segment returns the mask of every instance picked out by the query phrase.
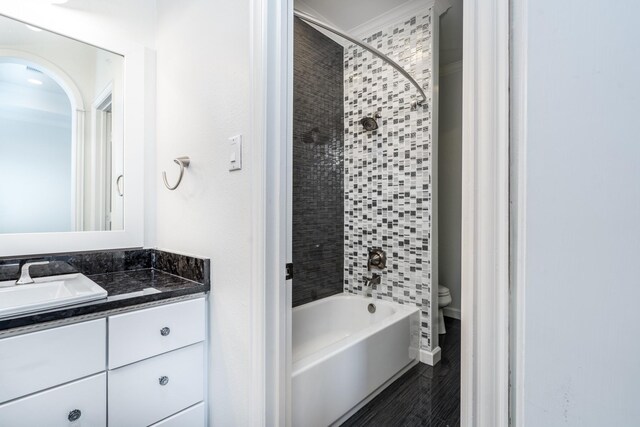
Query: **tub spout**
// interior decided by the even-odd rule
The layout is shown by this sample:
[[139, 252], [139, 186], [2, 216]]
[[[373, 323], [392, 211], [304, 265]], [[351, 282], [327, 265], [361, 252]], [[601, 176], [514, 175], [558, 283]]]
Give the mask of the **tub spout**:
[[370, 287], [381, 284], [381, 275], [377, 274], [374, 273], [371, 278], [365, 278], [364, 285], [366, 287]]

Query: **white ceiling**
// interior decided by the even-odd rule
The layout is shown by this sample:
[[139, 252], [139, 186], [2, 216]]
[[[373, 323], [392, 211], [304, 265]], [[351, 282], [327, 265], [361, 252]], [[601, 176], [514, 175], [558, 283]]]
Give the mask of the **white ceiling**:
[[323, 18], [338, 27], [344, 30], [350, 30], [383, 14], [395, 8], [404, 5], [412, 0], [295, 0], [296, 7], [302, 3], [312, 9]]

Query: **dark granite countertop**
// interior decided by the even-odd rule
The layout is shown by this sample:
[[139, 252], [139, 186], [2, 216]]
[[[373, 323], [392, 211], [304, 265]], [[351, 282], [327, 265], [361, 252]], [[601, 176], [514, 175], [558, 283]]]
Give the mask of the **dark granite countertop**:
[[[136, 250], [135, 257], [141, 257], [140, 251], [149, 257], [149, 262], [141, 265], [148, 268], [134, 269], [118, 268], [108, 268], [96, 269], [96, 264], [73, 263], [59, 255], [48, 257], [36, 257], [40, 259], [51, 259], [55, 261], [63, 261], [72, 267], [75, 271], [83, 273], [107, 291], [108, 295], [105, 299], [28, 314], [22, 314], [0, 319], [0, 331], [66, 319], [136, 306], [142, 304], [194, 294], [205, 293], [210, 290], [209, 275], [209, 260], [184, 256], [153, 250]], [[6, 271], [10, 265], [12, 270], [16, 270], [15, 258], [11, 260], [0, 260], [0, 267], [4, 266]], [[65, 267], [60, 272], [60, 264], [52, 263], [59, 274], [71, 273]], [[118, 251], [109, 251], [103, 253], [112, 256]], [[122, 251], [126, 259], [132, 251]], [[96, 253], [91, 253], [91, 258], [97, 258]], [[137, 262], [131, 266], [138, 267], [142, 266]], [[68, 257], [78, 257], [78, 253]]]

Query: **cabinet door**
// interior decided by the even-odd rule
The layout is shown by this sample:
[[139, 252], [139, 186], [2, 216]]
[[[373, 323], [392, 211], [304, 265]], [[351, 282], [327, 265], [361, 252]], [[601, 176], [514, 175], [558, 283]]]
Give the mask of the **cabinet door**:
[[108, 366], [112, 369], [205, 340], [205, 303], [204, 298], [170, 304], [109, 317], [109, 327]]
[[203, 402], [180, 412], [151, 426], [154, 427], [205, 427], [205, 407]]
[[200, 343], [113, 370], [108, 372], [108, 412], [110, 425], [121, 427], [129, 427], [148, 426], [202, 401], [204, 397], [204, 344]]
[[105, 371], [106, 345], [106, 323], [105, 319], [91, 321], [0, 339], [0, 403], [97, 373]]
[[106, 426], [106, 374], [102, 373], [91, 377], [80, 380], [7, 403], [0, 405], [0, 426], [23, 427], [45, 426], [50, 427], [67, 427], [71, 425], [97, 427]]

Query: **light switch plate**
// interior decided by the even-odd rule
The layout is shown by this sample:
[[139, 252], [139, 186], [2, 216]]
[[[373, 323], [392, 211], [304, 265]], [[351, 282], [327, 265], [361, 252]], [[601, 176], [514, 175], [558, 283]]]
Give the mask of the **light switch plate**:
[[230, 143], [229, 158], [229, 171], [233, 171], [242, 169], [242, 135], [237, 135], [229, 139]]

